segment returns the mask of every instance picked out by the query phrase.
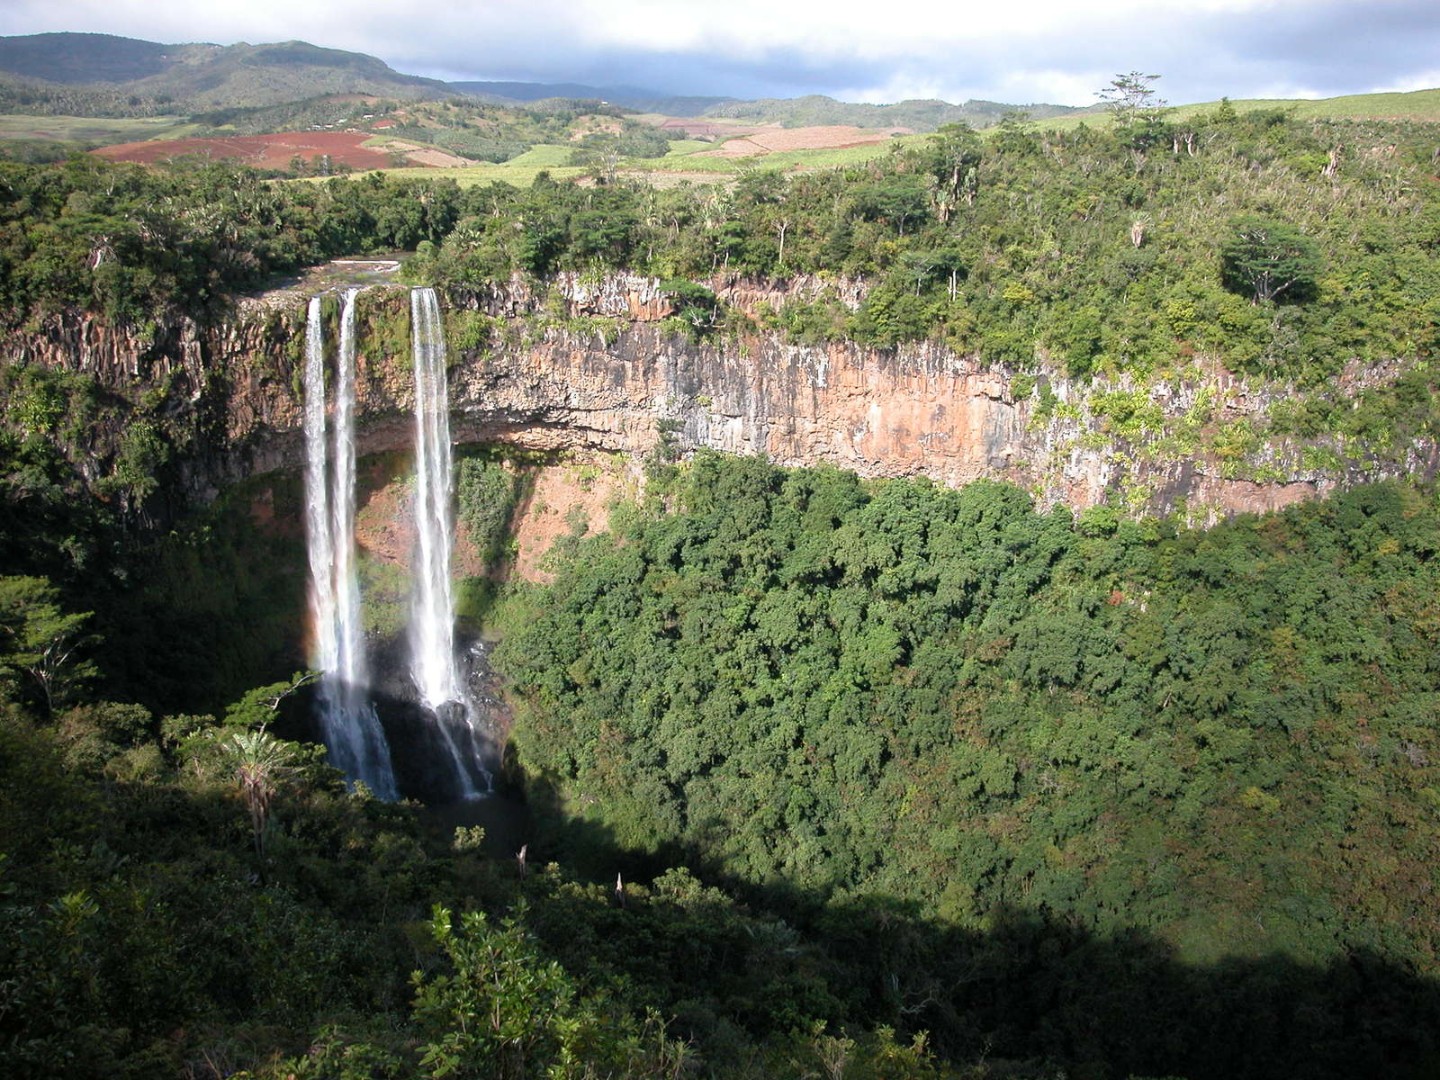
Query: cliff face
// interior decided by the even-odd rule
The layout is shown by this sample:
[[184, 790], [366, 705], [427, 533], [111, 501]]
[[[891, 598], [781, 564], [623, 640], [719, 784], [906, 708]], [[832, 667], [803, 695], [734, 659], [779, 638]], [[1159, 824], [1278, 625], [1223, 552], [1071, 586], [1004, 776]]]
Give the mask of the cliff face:
[[[524, 283], [450, 300], [452, 431], [458, 442], [502, 442], [536, 451], [609, 451], [643, 458], [661, 447], [681, 453], [700, 447], [767, 455], [781, 465], [833, 464], [869, 476], [925, 475], [950, 486], [989, 476], [1031, 489], [1039, 501], [1083, 508], [1108, 501], [1132, 512], [1187, 510], [1203, 517], [1272, 509], [1351, 483], [1403, 475], [1434, 476], [1438, 457], [1433, 443], [1399, 448], [1381, 456], [1344, 447], [1265, 440], [1266, 412], [1286, 388], [1246, 385], [1222, 372], [1171, 384], [1074, 384], [1052, 371], [1027, 376], [988, 367], [929, 342], [878, 351], [847, 343], [803, 347], [760, 332], [692, 342], [669, 317], [672, 307], [653, 280], [617, 276], [591, 283], [568, 275], [541, 292]], [[175, 450], [176, 477], [189, 497], [202, 499], [243, 475], [299, 466], [301, 410], [298, 373], [304, 338], [304, 296], [279, 292], [239, 303], [230, 319], [207, 329], [185, 319], [145, 335], [71, 314], [4, 343], [3, 359], [91, 374], [105, 388], [154, 411]], [[362, 294], [357, 380], [361, 454], [407, 448], [414, 439], [406, 291], [384, 286]], [[821, 287], [819, 282], [797, 281], [780, 290], [739, 282], [716, 282], [722, 302], [749, 314]], [[1356, 371], [1350, 377], [1354, 390], [1386, 374]], [[840, 282], [840, 294], [858, 303], [862, 286]]]

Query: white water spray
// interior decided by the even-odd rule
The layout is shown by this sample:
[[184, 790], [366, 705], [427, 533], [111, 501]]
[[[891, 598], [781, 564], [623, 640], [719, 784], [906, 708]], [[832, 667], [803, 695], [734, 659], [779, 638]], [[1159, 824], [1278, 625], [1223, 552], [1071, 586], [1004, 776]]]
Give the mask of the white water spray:
[[424, 704], [433, 709], [458, 699], [458, 678], [454, 655], [453, 625], [454, 619], [450, 577], [452, 533], [450, 507], [452, 468], [448, 426], [448, 393], [444, 339], [437, 299], [432, 289], [414, 289], [411, 294], [413, 358], [416, 384], [416, 483], [415, 510], [417, 534], [412, 605], [413, 674]]
[[398, 797], [388, 746], [372, 702], [368, 699], [368, 678], [354, 560], [355, 466], [354, 430], [355, 290], [348, 290], [343, 302], [333, 421], [333, 472], [327, 451], [324, 364], [324, 338], [320, 298], [312, 298], [308, 307], [305, 367], [306, 521], [311, 583], [311, 608], [315, 637], [312, 666], [323, 673], [316, 701], [325, 743], [333, 763], [351, 779], [363, 781], [382, 799], [392, 800]]
[[416, 547], [413, 570], [411, 626], [412, 676], [423, 704], [436, 715], [440, 733], [451, 756], [463, 798], [478, 794], [467, 760], [450, 728], [453, 722], [463, 723], [465, 742], [473, 744], [472, 708], [463, 687], [455, 655], [451, 555], [453, 532], [451, 509], [452, 471], [444, 327], [435, 290], [420, 287], [411, 291], [412, 350], [416, 387]]

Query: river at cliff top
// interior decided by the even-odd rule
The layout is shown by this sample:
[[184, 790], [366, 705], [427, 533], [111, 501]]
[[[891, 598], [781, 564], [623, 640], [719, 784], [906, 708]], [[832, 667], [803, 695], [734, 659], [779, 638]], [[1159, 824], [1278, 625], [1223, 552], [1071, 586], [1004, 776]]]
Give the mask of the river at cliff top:
[[264, 292], [295, 292], [310, 296], [338, 288], [396, 284], [401, 262], [408, 253], [395, 252], [384, 256], [337, 259], [305, 270], [299, 274], [282, 277], [267, 283]]

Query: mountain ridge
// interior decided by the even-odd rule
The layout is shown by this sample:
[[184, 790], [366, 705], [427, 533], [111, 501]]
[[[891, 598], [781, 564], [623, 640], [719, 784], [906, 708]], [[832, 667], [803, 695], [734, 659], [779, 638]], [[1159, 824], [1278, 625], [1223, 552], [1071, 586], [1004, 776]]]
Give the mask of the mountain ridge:
[[[793, 127], [820, 124], [929, 129], [958, 120], [985, 127], [1018, 110], [1038, 119], [1084, 113], [1084, 108], [1040, 103], [1017, 105], [975, 100], [959, 104], [935, 100], [911, 100], [885, 105], [845, 102], [824, 95], [747, 99], [713, 95], [673, 93], [632, 86], [595, 86], [579, 83], [470, 80], [446, 81], [401, 73], [373, 55], [318, 46], [304, 41], [222, 45], [211, 43], [167, 44], [104, 34], [57, 32], [0, 38], [0, 86], [22, 87], [43, 98], [47, 90], [98, 90], [129, 97], [172, 103], [181, 111], [266, 106], [343, 93], [419, 99], [467, 96], [498, 103], [525, 105], [548, 99], [602, 100], [631, 110], [669, 115], [759, 118]], [[8, 108], [23, 108], [30, 104], [12, 94]]]

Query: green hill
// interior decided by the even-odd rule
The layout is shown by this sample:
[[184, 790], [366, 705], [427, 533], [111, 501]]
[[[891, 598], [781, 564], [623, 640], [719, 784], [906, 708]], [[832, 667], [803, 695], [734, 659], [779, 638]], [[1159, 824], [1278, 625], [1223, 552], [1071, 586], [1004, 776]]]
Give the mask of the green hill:
[[45, 33], [32, 35], [0, 38], [0, 71], [26, 78], [65, 84], [117, 83], [143, 79], [162, 73], [174, 63], [169, 54], [172, 47], [157, 43], [103, 34], [79, 33]]
[[10, 111], [96, 115], [153, 115], [156, 111], [191, 112], [204, 109], [266, 106], [337, 94], [361, 94], [413, 100], [451, 96], [455, 93], [444, 82], [401, 74], [375, 57], [295, 41], [262, 45], [164, 44], [96, 34], [55, 33], [0, 39], [0, 108]]
[[[1214, 114], [1227, 106], [1238, 113], [1281, 112], [1297, 120], [1323, 121], [1336, 120], [1358, 121], [1373, 120], [1425, 122], [1440, 122], [1440, 88], [1408, 92], [1393, 92], [1347, 95], [1320, 99], [1229, 99], [1173, 106], [1161, 111], [1169, 121], [1183, 121]], [[1035, 127], [1071, 130], [1080, 125], [1105, 126], [1112, 122], [1109, 113], [1101, 106], [1066, 116], [1033, 118]]]

